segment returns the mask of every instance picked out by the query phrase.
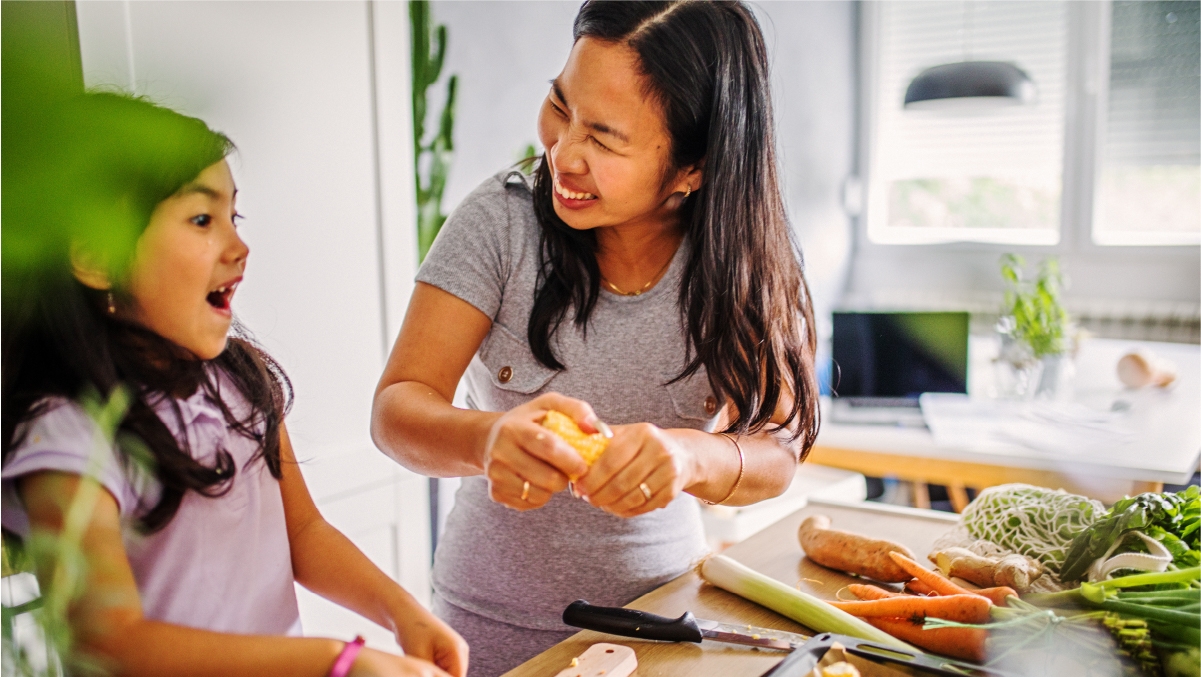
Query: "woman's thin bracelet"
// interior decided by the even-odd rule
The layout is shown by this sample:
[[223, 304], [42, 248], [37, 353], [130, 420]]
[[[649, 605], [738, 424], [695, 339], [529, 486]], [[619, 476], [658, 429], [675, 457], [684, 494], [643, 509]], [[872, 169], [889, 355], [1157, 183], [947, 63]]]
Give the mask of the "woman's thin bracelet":
[[726, 496], [719, 501], [715, 502], [705, 501], [708, 505], [721, 505], [733, 497], [740, 485], [744, 475], [745, 467], [745, 457], [740, 445], [736, 438], [726, 433], [719, 433], [734, 444], [739, 457], [739, 472], [736, 481]]

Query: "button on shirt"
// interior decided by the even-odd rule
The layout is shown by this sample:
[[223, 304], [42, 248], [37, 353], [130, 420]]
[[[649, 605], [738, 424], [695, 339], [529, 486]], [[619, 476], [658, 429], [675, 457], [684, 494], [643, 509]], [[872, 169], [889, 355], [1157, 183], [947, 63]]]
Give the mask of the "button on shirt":
[[[261, 458], [251, 461], [259, 451], [258, 443], [228, 428], [219, 406], [207, 399], [202, 389], [189, 398], [152, 402], [152, 406], [171, 432], [191, 449], [193, 457], [205, 465], [214, 466], [217, 450], [224, 449], [234, 459], [237, 470], [228, 492], [213, 499], [188, 490], [172, 520], [163, 529], [148, 535], [139, 534], [132, 522], [158, 502], [159, 488], [152, 478], [122, 462], [100, 435], [97, 427], [78, 404], [63, 398], [50, 398], [46, 412], [25, 426], [22, 445], [11, 453], [2, 470], [3, 527], [25, 538], [29, 532], [29, 520], [16, 490], [16, 478], [44, 470], [86, 475], [90, 465], [99, 483], [114, 497], [124, 523], [123, 541], [147, 618], [206, 630], [231, 633], [300, 635], [301, 629], [280, 486]], [[236, 417], [245, 417], [249, 406], [224, 374], [218, 376], [219, 393]]]

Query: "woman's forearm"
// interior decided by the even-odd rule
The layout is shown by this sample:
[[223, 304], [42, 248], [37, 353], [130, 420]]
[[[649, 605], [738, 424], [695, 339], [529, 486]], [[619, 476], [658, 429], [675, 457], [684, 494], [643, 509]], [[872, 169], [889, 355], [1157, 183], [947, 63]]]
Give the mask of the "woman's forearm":
[[372, 437], [377, 446], [400, 464], [420, 474], [437, 477], [455, 477], [481, 474], [483, 468], [484, 448], [492, 425], [502, 414], [458, 409], [434, 389], [419, 382], [401, 381], [381, 389], [376, 395], [372, 419]]
[[[714, 502], [722, 501], [726, 505], [748, 505], [782, 494], [790, 485], [797, 468], [796, 458], [792, 450], [768, 433], [736, 437], [743, 453], [742, 478], [739, 482], [740, 464], [739, 455], [733, 443], [723, 435], [688, 429], [678, 429], [670, 431], [681, 443], [693, 451], [696, 461], [693, 480], [684, 490], [705, 501]], [[738, 489], [730, 494], [736, 483]]]

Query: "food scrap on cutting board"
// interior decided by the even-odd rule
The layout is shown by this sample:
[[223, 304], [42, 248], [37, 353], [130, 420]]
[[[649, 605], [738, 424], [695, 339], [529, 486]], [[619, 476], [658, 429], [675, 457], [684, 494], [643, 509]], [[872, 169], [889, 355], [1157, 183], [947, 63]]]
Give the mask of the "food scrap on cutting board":
[[574, 658], [569, 666], [558, 673], [555, 677], [629, 677], [636, 669], [638, 665], [635, 653], [631, 648], [621, 645], [605, 643], [597, 643], [589, 647], [585, 652]]

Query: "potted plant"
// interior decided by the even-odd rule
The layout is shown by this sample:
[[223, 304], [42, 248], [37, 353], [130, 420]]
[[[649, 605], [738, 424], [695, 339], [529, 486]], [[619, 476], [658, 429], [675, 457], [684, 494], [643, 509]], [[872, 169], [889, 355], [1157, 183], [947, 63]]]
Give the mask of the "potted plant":
[[1028, 399], [1035, 396], [1056, 399], [1068, 396], [1074, 371], [1071, 355], [1073, 332], [1070, 318], [1062, 304], [1063, 277], [1056, 259], [1049, 256], [1041, 262], [1036, 277], [1027, 277], [1023, 258], [1014, 254], [1005, 254], [1000, 261], [1002, 276], [1007, 285], [1001, 317], [997, 326], [1001, 341], [998, 365], [999, 395], [1014, 399]]

